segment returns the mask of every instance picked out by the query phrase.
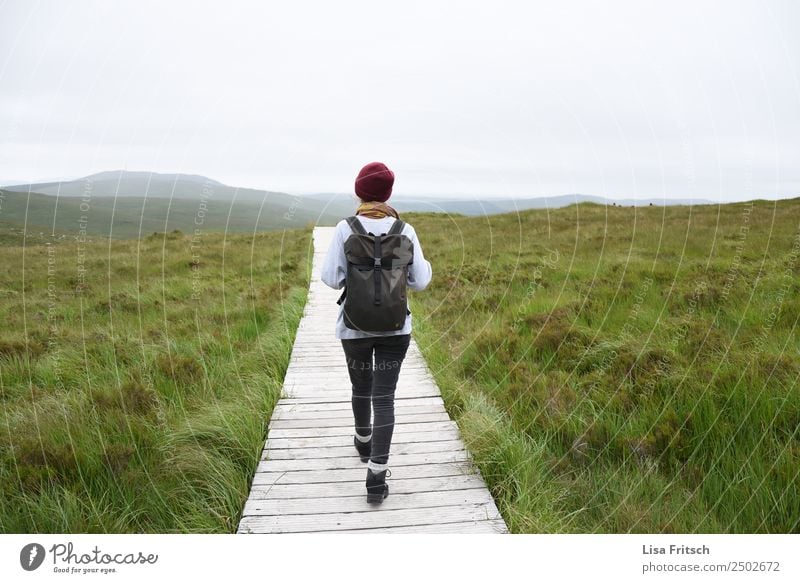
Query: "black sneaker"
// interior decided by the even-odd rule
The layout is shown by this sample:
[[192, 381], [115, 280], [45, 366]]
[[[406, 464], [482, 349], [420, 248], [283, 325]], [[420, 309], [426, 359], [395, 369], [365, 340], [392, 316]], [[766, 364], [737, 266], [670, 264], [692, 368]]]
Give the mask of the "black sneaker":
[[354, 444], [362, 462], [368, 462], [370, 458], [371, 452], [371, 438], [368, 442], [363, 442], [359, 441], [355, 435], [354, 438]]
[[389, 486], [385, 482], [386, 477], [391, 476], [391, 471], [388, 469], [377, 473], [373, 473], [372, 470], [368, 469], [366, 481], [367, 497], [367, 503], [380, 503], [389, 495]]

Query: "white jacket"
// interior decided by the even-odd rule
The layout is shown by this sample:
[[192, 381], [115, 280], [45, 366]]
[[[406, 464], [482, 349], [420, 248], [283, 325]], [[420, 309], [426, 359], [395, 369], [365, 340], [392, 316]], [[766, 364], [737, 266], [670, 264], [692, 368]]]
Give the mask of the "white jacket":
[[[341, 289], [345, 286], [347, 265], [344, 249], [344, 242], [353, 233], [346, 221], [342, 219], [336, 226], [335, 234], [326, 256], [321, 273], [321, 279], [325, 284], [334, 289]], [[414, 229], [411, 225], [406, 223], [400, 233], [406, 235], [413, 243], [413, 261], [409, 269], [407, 284], [409, 288], [418, 291], [426, 288], [432, 279], [432, 270], [430, 262], [426, 260]], [[372, 333], [355, 330], [346, 327], [343, 319], [343, 302], [340, 306], [335, 329], [335, 338], [340, 339], [348, 339], [392, 335], [410, 334], [412, 328], [411, 323], [412, 317], [409, 313], [402, 329], [378, 333]], [[378, 233], [387, 233], [394, 221], [394, 217], [389, 216], [377, 219], [356, 215], [367, 232]]]

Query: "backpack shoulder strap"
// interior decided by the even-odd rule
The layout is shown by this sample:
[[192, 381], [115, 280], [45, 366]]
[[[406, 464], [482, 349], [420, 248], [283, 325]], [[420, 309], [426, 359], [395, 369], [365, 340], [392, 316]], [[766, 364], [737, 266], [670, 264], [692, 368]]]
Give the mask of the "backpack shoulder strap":
[[404, 221], [401, 220], [397, 218], [388, 232], [387, 235], [393, 235], [400, 234], [402, 230], [405, 225]]
[[351, 216], [346, 218], [348, 224], [353, 232], [363, 235], [367, 234], [361, 223], [356, 216]]

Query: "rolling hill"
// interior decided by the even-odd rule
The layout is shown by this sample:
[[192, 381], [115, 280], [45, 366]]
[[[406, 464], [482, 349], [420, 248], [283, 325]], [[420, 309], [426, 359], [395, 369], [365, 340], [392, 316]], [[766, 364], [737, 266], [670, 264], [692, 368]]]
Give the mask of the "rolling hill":
[[[198, 226], [205, 230], [226, 230], [234, 232], [248, 232], [300, 227], [308, 224], [331, 225], [354, 212], [358, 202], [354, 194], [330, 193], [295, 195], [279, 192], [229, 186], [208, 177], [197, 175], [116, 170], [99, 173], [73, 180], [3, 186], [7, 203], [0, 214], [0, 221], [17, 225], [27, 224], [34, 231], [88, 229], [91, 234], [120, 238], [135, 237], [155, 231], [193, 231]], [[555, 209], [582, 202], [622, 206], [637, 206], [711, 203], [704, 200], [675, 199], [617, 200], [579, 194], [532, 198], [503, 198], [489, 197], [458, 200], [439, 196], [415, 196], [396, 192], [390, 202], [400, 212], [430, 212], [479, 216], [523, 211], [534, 208]], [[83, 214], [87, 214], [86, 227], [76, 226]], [[40, 197], [33, 194], [57, 197], [58, 201]], [[31, 193], [31, 207], [26, 196]]]
[[308, 224], [333, 225], [343, 216], [323, 209], [322, 205], [283, 193], [231, 187], [201, 176], [195, 176], [115, 171], [97, 174], [73, 181], [19, 185], [0, 189], [0, 222], [18, 232], [23, 228], [29, 233], [69, 232], [116, 238], [137, 237], [155, 232], [167, 232], [178, 230], [188, 233], [217, 231], [248, 232], [298, 228]]
[[182, 199], [198, 201], [203, 199], [260, 201], [265, 198], [286, 202], [292, 199], [291, 195], [283, 193], [231, 187], [205, 176], [181, 174], [166, 174], [151, 172], [115, 170], [103, 172], [68, 181], [46, 182], [5, 186], [5, 190], [17, 192], [35, 192], [54, 196], [69, 197], [122, 197]]

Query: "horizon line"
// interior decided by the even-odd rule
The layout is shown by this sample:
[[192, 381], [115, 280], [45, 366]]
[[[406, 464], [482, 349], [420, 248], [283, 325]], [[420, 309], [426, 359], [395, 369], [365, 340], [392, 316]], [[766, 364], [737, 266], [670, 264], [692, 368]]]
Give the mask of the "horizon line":
[[[409, 199], [444, 199], [451, 201], [523, 200], [575, 197], [593, 197], [611, 201], [683, 200], [715, 203], [731, 203], [761, 200], [789, 200], [800, 197], [800, 193], [772, 194], [756, 194], [749, 198], [745, 196], [725, 200], [707, 195], [680, 194], [670, 195], [659, 194], [615, 195], [608, 195], [579, 192], [537, 195], [525, 195], [502, 193], [461, 193], [409, 192], [395, 191], [391, 195]], [[0, 188], [32, 186], [32, 185], [79, 181], [100, 174], [120, 172], [157, 175], [192, 176], [204, 178], [232, 189], [246, 189], [285, 194], [292, 196], [327, 196], [356, 197], [354, 192], [319, 189], [315, 190], [281, 189], [266, 188], [261, 186], [235, 186], [196, 172], [137, 170], [131, 170], [124, 167], [110, 170], [102, 170], [73, 178], [62, 178], [39, 179], [26, 182], [11, 182], [0, 178]]]

